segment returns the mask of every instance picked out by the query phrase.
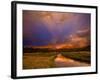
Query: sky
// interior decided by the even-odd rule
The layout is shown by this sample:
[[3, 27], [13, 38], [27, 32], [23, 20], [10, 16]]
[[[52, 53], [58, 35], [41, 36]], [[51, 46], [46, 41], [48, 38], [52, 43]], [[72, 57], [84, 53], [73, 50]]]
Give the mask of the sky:
[[88, 13], [79, 13], [63, 12], [57, 12], [41, 11], [35, 11], [27, 10], [23, 10], [23, 42], [24, 46], [42, 47], [44, 46], [48, 47], [47, 46], [51, 47], [54, 46], [57, 48], [62, 48], [64, 47], [69, 48], [82, 47], [90, 45], [90, 23], [91, 25], [90, 21], [91, 15]]

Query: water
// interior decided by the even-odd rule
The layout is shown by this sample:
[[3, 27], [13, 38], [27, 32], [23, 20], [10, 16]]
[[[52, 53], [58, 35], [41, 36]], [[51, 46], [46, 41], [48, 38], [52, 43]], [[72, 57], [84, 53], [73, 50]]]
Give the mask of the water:
[[65, 57], [60, 54], [58, 54], [55, 60], [55, 63], [56, 67], [77, 67], [81, 66], [79, 67], [84, 66], [90, 66], [90, 64], [86, 64], [88, 63], [78, 61], [68, 58]]

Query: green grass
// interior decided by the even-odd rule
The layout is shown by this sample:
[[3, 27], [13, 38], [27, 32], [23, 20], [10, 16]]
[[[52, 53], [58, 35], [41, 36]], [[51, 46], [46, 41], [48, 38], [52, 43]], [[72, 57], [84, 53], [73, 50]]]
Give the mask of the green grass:
[[83, 62], [90, 63], [91, 61], [90, 62], [91, 56], [91, 55], [89, 51], [83, 51], [79, 52], [62, 52], [61, 54], [66, 57], [68, 57], [72, 59], [77, 60]]

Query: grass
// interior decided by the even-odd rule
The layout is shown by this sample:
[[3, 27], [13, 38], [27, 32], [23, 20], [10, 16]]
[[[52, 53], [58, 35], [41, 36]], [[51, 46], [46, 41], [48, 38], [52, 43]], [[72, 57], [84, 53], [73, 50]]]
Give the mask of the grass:
[[89, 51], [83, 51], [79, 52], [62, 52], [61, 54], [66, 57], [68, 57], [72, 59], [77, 60], [83, 62], [90, 63], [91, 61], [90, 62], [91, 56], [91, 55]]
[[39, 52], [37, 53], [32, 53], [34, 54], [30, 53], [25, 53], [23, 57], [23, 69], [30, 69], [43, 68], [50, 68], [54, 67], [54, 60], [56, 56], [56, 55], [51, 54], [53, 55], [46, 53]]
[[54, 61], [58, 53], [59, 54], [60, 53], [61, 54], [65, 57], [69, 58], [83, 62], [90, 63], [90, 57], [91, 59], [90, 54], [90, 52], [88, 51], [81, 51], [79, 52], [42, 52], [28, 53], [24, 53], [23, 58], [23, 69], [32, 69], [47, 68], [51, 68], [55, 67], [55, 62]]

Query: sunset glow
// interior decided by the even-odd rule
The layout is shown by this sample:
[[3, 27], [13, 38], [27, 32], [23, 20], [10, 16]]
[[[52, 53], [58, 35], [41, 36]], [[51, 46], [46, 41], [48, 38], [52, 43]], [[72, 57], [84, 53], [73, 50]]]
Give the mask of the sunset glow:
[[79, 48], [87, 46], [90, 46], [90, 19], [91, 15], [87, 13], [69, 13], [65, 12], [67, 13], [59, 12], [37, 11], [23, 10], [23, 39], [24, 47], [31, 46], [34, 48], [34, 47], [47, 48], [54, 48], [55, 46], [55, 49], [68, 48]]

